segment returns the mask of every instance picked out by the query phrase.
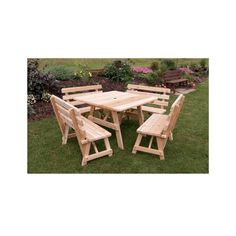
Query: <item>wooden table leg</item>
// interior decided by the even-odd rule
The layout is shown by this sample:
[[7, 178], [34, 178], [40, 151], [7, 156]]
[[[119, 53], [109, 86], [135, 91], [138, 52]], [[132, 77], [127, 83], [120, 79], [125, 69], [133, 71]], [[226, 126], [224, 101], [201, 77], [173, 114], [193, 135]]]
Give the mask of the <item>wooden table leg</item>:
[[144, 122], [144, 118], [141, 106], [138, 106], [137, 108], [139, 123], [139, 125], [142, 125]]
[[90, 119], [91, 121], [91, 119], [94, 115], [95, 110], [95, 106], [91, 106], [90, 113], [88, 117], [88, 119]]
[[114, 123], [116, 127], [115, 131], [117, 140], [117, 143], [119, 148], [124, 149], [123, 141], [121, 132], [120, 127], [119, 119], [118, 114], [117, 112], [113, 111], [112, 110], [112, 115], [113, 123]]

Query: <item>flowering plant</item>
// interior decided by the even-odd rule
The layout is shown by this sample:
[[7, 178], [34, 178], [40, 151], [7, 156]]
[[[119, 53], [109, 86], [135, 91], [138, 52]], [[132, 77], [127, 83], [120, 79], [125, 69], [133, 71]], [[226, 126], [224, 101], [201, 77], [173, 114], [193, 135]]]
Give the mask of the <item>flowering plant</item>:
[[79, 64], [77, 65], [77, 69], [74, 73], [75, 78], [78, 79], [84, 79], [86, 80], [92, 77], [92, 73], [91, 73], [86, 65], [84, 65]]
[[181, 67], [177, 69], [186, 74], [194, 74], [194, 72], [188, 68], [184, 67]]
[[147, 67], [134, 67], [132, 68], [133, 72], [138, 73], [148, 74], [153, 72], [153, 70]]
[[36, 103], [36, 100], [33, 94], [29, 94], [27, 97], [27, 103], [28, 105], [32, 105]]
[[42, 100], [46, 102], [49, 102], [50, 100], [51, 94], [50, 94], [46, 92], [45, 91], [42, 95]]

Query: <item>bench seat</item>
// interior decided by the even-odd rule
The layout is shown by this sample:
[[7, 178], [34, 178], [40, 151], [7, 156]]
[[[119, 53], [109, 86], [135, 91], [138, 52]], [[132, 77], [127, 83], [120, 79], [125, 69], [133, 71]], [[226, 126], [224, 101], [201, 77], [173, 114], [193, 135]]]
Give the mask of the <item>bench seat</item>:
[[88, 119], [84, 117], [81, 117], [81, 119], [83, 122], [83, 127], [85, 131], [86, 136], [85, 137], [87, 141], [91, 142], [106, 138], [110, 137], [111, 135], [111, 133], [107, 131], [103, 128], [94, 123]]
[[144, 135], [156, 136], [161, 136], [162, 133], [164, 129], [168, 123], [168, 115], [152, 114], [137, 130], [137, 132]]
[[[150, 113], [164, 114], [166, 111], [166, 109], [156, 107], [146, 106], [142, 106], [142, 111]], [[133, 109], [137, 110], [137, 107], [133, 108]]]

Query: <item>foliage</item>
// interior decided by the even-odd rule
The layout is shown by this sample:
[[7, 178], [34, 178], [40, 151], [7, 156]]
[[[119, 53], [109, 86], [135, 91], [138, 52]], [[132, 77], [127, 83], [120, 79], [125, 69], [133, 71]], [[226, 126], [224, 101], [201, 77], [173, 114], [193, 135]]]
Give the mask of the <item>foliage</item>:
[[45, 91], [42, 95], [42, 101], [46, 102], [50, 102], [51, 94], [50, 94], [46, 92]]
[[154, 63], [153, 61], [150, 68], [154, 71], [158, 70], [160, 65], [159, 66], [159, 62], [158, 61], [154, 61]]
[[157, 71], [156, 69], [155, 73], [157, 74], [157, 76], [161, 78], [162, 76], [163, 78], [163, 76], [168, 69], [167, 65], [163, 64], [162, 63]]
[[37, 102], [37, 100], [41, 100], [43, 92], [45, 91], [49, 91], [53, 86], [54, 83], [53, 76], [47, 73], [41, 73], [38, 68], [39, 64], [39, 59], [28, 59], [27, 75], [28, 89], [28, 94], [33, 94]]
[[186, 79], [190, 82], [194, 81], [193, 80], [193, 75], [191, 74], [186, 74], [186, 73], [182, 75], [181, 78]]
[[190, 69], [195, 72], [199, 72], [201, 70], [201, 66], [197, 63], [193, 62], [190, 64]]
[[29, 94], [27, 97], [27, 104], [32, 105], [36, 103], [36, 100], [33, 94]]
[[202, 59], [201, 58], [200, 65], [202, 68], [206, 68], [207, 66], [207, 60], [206, 59]]
[[176, 64], [174, 60], [168, 59], [165, 59], [161, 60], [161, 65], [166, 65], [167, 69], [171, 70], [176, 69]]
[[148, 74], [140, 73], [138, 74], [138, 78], [145, 80], [147, 83], [152, 85], [157, 84], [162, 84], [163, 82], [161, 78], [158, 74], [157, 72], [153, 72]]
[[61, 65], [55, 65], [57, 66], [52, 66], [44, 69], [44, 72], [52, 74], [54, 79], [57, 80], [61, 80], [63, 81], [68, 80], [72, 80], [76, 78], [75, 71], [74, 73], [74, 68], [69, 66]]
[[92, 73], [91, 73], [86, 65], [77, 64], [77, 67], [74, 73], [75, 77], [75, 79], [89, 80], [92, 76]]
[[133, 74], [130, 63], [128, 60], [124, 61], [116, 60], [109, 64], [107, 64], [104, 68], [104, 74], [108, 79], [124, 82], [131, 80]]

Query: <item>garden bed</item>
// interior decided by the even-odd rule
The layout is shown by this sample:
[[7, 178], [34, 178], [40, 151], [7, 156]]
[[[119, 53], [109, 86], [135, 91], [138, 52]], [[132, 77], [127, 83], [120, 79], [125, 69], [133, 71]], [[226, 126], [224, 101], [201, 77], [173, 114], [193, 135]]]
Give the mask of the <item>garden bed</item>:
[[[60, 92], [62, 88], [69, 87], [83, 86], [95, 84], [101, 84], [103, 88], [103, 91], [110, 91], [114, 90], [121, 91], [125, 91], [126, 89], [126, 85], [125, 83], [113, 81], [101, 76], [97, 77], [94, 77], [87, 81], [75, 80], [61, 81], [57, 81], [56, 86], [56, 88], [54, 94], [62, 98], [62, 94]], [[33, 105], [33, 107], [35, 114], [28, 115], [28, 121], [36, 121], [40, 120], [54, 116], [54, 114], [50, 102], [46, 102], [40, 101]], [[147, 85], [151, 86], [144, 79], [138, 78], [137, 77], [133, 79], [132, 83], [139, 84]], [[199, 83], [204, 81], [208, 79], [206, 78], [200, 78]], [[151, 85], [154, 86], [156, 85]]]

